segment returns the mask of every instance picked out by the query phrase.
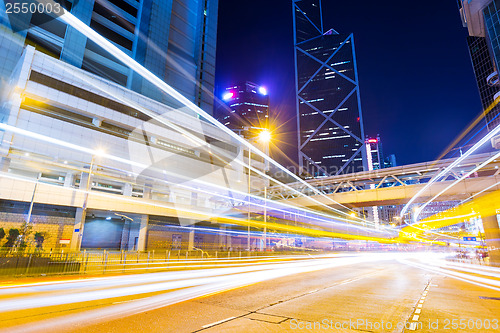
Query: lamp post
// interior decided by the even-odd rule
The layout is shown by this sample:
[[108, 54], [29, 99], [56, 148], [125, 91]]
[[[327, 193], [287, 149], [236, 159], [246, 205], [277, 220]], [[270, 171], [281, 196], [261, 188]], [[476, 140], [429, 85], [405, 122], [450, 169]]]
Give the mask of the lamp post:
[[[264, 146], [264, 153], [269, 156], [269, 143], [272, 137], [271, 132], [267, 128], [253, 127], [245, 127], [244, 130], [248, 131], [251, 129], [261, 130], [256, 137], [248, 140], [251, 142], [260, 141]], [[250, 237], [250, 223], [251, 215], [250, 208], [251, 178], [251, 155], [252, 153], [250, 149], [248, 149], [248, 215], [247, 246], [250, 251], [251, 246]], [[265, 203], [264, 210], [264, 221], [265, 225], [264, 230], [264, 243], [266, 243], [267, 207], [267, 185], [264, 188]], [[268, 162], [264, 161], [265, 164], [264, 171], [267, 171], [268, 167]], [[264, 244], [264, 249], [266, 248], [266, 244]]]
[[71, 250], [79, 251], [80, 250], [86, 216], [89, 196], [91, 189], [91, 184], [92, 174], [96, 158], [104, 155], [104, 151], [98, 148], [92, 156], [87, 179], [82, 207], [81, 212], [79, 215], [79, 220], [75, 222], [74, 232], [71, 243]]

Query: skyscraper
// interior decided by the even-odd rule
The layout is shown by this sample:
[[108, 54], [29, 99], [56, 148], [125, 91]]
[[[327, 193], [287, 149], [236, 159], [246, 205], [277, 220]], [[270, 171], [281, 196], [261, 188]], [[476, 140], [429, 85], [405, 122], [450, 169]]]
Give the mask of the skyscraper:
[[[500, 105], [493, 103], [500, 96], [500, 84], [498, 72], [500, 61], [500, 22], [498, 15], [500, 12], [500, 4], [498, 1], [484, 0], [474, 0], [470, 1], [458, 0], [459, 9], [464, 27], [468, 28], [469, 37], [467, 39], [471, 58], [483, 108], [485, 112], [485, 118], [487, 126], [490, 131], [500, 124]], [[493, 140], [493, 144], [496, 148], [500, 148], [500, 138], [498, 137]]]
[[269, 112], [269, 97], [265, 87], [247, 81], [227, 88], [225, 89], [222, 97], [222, 101], [217, 107], [215, 115], [218, 121], [247, 139], [253, 138], [259, 129], [268, 128]]
[[397, 166], [396, 162], [396, 158], [394, 154], [391, 154], [387, 156], [384, 155], [382, 140], [378, 134], [376, 138], [366, 138], [365, 143], [366, 146], [368, 170], [376, 170], [380, 169], [393, 167]]
[[384, 158], [380, 136], [375, 137], [377, 138], [367, 138], [365, 141], [367, 154], [368, 170], [376, 170], [384, 168]]
[[[167, 83], [209, 113], [213, 111], [213, 99], [218, 0], [151, 0], [135, 1], [109, 0], [86, 0], [84, 1], [62, 1], [67, 10]], [[156, 100], [169, 104], [169, 99], [121, 62], [72, 27], [45, 14], [17, 16], [7, 16], [2, 2], [0, 45], [0, 76], [8, 78], [25, 45], [34, 45], [36, 49], [77, 67], [98, 75]]]
[[298, 127], [298, 144], [299, 166], [304, 177], [318, 177], [362, 171], [366, 168], [366, 155], [358, 78], [353, 35], [340, 34], [333, 29], [325, 31], [323, 26], [321, 0], [293, 0], [294, 36], [296, 71], [296, 95]]

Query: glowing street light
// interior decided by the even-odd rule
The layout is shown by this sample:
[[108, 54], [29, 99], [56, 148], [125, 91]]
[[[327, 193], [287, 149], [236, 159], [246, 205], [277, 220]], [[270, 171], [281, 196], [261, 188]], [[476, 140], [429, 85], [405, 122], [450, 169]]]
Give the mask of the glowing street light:
[[265, 129], [261, 131], [258, 136], [258, 140], [263, 143], [268, 143], [271, 141], [272, 137], [271, 133], [269, 130]]
[[234, 93], [232, 92], [228, 92], [223, 95], [223, 100], [226, 101], [227, 101], [234, 97]]
[[264, 87], [259, 87], [258, 89], [259, 93], [265, 96], [266, 94], [267, 96], [267, 89]]

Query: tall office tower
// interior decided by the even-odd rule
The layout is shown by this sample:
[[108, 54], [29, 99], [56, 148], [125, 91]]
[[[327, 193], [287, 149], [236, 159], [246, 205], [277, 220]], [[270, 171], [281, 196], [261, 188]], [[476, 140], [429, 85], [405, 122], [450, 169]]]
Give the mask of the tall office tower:
[[[469, 36], [467, 40], [483, 108], [486, 114], [485, 118], [490, 131], [500, 124], [500, 106], [493, 103], [496, 98], [500, 97], [500, 82], [498, 72], [500, 61], [500, 22], [498, 15], [500, 12], [500, 3], [497, 1], [485, 0], [457, 0], [463, 24], [468, 30]], [[500, 149], [500, 137], [495, 137], [492, 143], [495, 148]]]
[[384, 168], [384, 158], [381, 139], [379, 135], [375, 138], [366, 138], [365, 142], [366, 148], [367, 158], [368, 170], [375, 170]]
[[266, 88], [249, 81], [226, 88], [224, 91], [221, 102], [217, 107], [215, 116], [220, 122], [247, 139], [254, 137], [264, 128], [267, 129], [269, 120], [269, 97]]
[[[124, 52], [206, 111], [212, 114], [214, 82], [218, 0], [87, 0], [83, 1], [68, 0], [60, 2], [75, 16], [110, 41]], [[37, 50], [114, 82], [159, 101], [170, 104], [170, 99], [95, 43], [89, 40], [77, 30], [56, 19], [43, 14], [17, 16], [5, 14], [5, 5], [2, 1], [0, 43], [0, 76], [8, 78], [25, 45], [34, 45]]]
[[343, 35], [332, 29], [324, 31], [320, 0], [293, 0], [294, 39], [296, 70], [296, 95], [298, 127], [298, 144], [299, 166], [304, 177], [318, 177], [362, 171], [366, 168], [366, 151], [364, 147], [364, 135], [353, 34]]
[[[495, 66], [489, 52], [487, 39], [485, 37], [467, 36], [467, 42], [469, 47], [469, 51], [478, 88], [483, 109], [488, 110], [495, 100], [495, 96], [500, 90], [500, 88], [492, 83], [491, 78], [498, 78], [497, 74], [491, 75], [496, 72]], [[500, 105], [495, 105], [490, 112], [486, 115], [486, 121], [490, 130], [500, 123], [499, 118], [493, 119], [500, 113]]]

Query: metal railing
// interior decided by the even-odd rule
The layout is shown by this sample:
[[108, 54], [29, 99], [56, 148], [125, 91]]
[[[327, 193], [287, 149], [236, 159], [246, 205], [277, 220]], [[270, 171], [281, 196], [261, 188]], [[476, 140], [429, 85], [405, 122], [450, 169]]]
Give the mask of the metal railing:
[[[67, 252], [34, 252], [30, 253], [10, 252], [0, 252], [0, 276], [11, 276], [15, 277], [32, 276], [66, 275], [71, 274], [88, 275], [134, 273], [171, 270], [208, 268], [221, 266], [229, 264], [247, 264], [253, 261], [262, 260], [270, 260], [285, 253], [269, 252], [231, 251], [207, 251], [198, 249], [190, 250], [155, 250], [144, 252], [106, 251], [108, 250], [97, 251]], [[286, 254], [294, 254], [292, 251]], [[301, 251], [295, 254], [303, 254]]]

